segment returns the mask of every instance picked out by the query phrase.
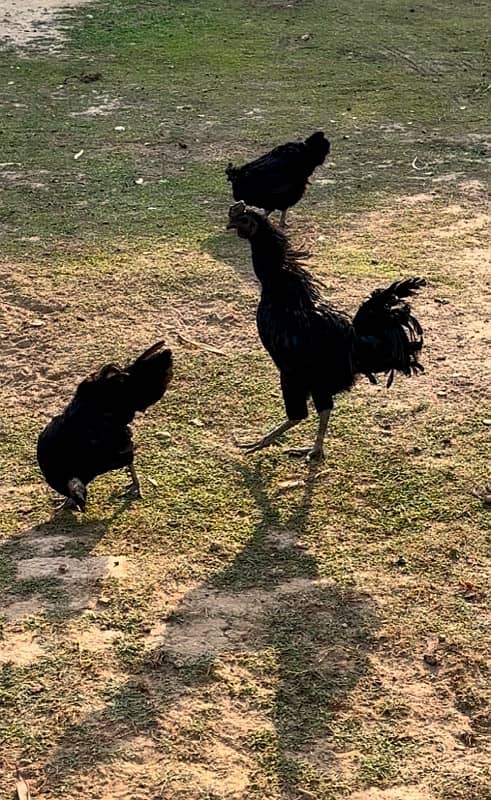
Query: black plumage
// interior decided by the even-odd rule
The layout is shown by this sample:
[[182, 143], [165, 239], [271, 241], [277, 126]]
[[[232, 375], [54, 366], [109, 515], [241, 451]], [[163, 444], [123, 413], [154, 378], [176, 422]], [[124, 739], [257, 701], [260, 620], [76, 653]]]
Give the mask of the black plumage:
[[303, 142], [290, 142], [276, 147], [259, 158], [240, 167], [235, 167], [230, 162], [226, 170], [227, 178], [232, 184], [234, 199], [264, 209], [268, 214], [278, 209], [282, 212], [280, 225], [284, 225], [287, 209], [296, 204], [302, 197], [305, 192], [309, 178], [317, 167], [324, 163], [330, 149], [330, 144], [322, 132], [315, 132]]
[[129, 491], [140, 497], [139, 481], [133, 466], [134, 450], [130, 426], [137, 412], [142, 412], [162, 398], [166, 391], [172, 376], [172, 352], [159, 341], [125, 368], [112, 364], [105, 365], [80, 383], [73, 398], [62, 414], [55, 416], [38, 437], [37, 452], [38, 463], [48, 484], [56, 491], [68, 498], [67, 506], [84, 511], [87, 497], [87, 485], [97, 476], [116, 469], [129, 468], [133, 481]]
[[300, 264], [300, 255], [290, 248], [287, 237], [264, 216], [246, 207], [244, 203], [238, 203], [229, 210], [229, 228], [235, 228], [239, 236], [250, 241], [253, 266], [261, 285], [261, 296], [257, 311], [257, 322], [260, 338], [279, 370], [287, 421], [257, 442], [245, 446], [253, 450], [269, 445], [283, 432], [308, 416], [307, 400], [311, 397], [320, 416], [319, 432], [310, 456], [322, 456], [325, 431], [335, 395], [351, 388], [357, 376], [363, 374], [376, 383], [376, 373], [387, 373], [389, 386], [396, 371], [408, 375], [422, 371], [418, 358], [423, 342], [422, 329], [405, 299], [425, 284], [424, 280], [413, 278], [396, 282], [384, 289], [377, 289], [359, 308], [353, 319], [324, 301], [311, 275]]

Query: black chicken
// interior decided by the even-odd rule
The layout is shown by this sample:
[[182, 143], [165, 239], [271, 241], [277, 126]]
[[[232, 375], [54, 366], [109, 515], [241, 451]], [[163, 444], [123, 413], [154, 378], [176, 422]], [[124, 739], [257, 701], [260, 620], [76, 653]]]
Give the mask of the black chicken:
[[264, 209], [268, 216], [275, 210], [281, 210], [280, 226], [285, 226], [287, 209], [296, 204], [304, 194], [310, 177], [317, 166], [323, 164], [330, 150], [330, 144], [322, 132], [315, 132], [303, 142], [290, 142], [279, 146], [255, 160], [237, 168], [230, 162], [226, 170], [227, 179], [232, 183], [234, 199]]
[[137, 412], [143, 412], [162, 398], [166, 391], [172, 376], [172, 352], [164, 347], [164, 342], [157, 342], [124, 370], [112, 363], [104, 366], [80, 383], [73, 398], [63, 413], [53, 418], [39, 436], [37, 447], [38, 463], [49, 485], [68, 499], [63, 507], [85, 511], [87, 496], [87, 486], [97, 475], [127, 467], [133, 480], [128, 493], [141, 498], [140, 483], [133, 464], [134, 448], [129, 425]]
[[246, 207], [243, 202], [230, 207], [228, 228], [235, 228], [239, 236], [250, 240], [254, 271], [261, 284], [261, 297], [257, 312], [257, 322], [260, 338], [279, 370], [287, 420], [258, 441], [240, 446], [252, 451], [268, 446], [286, 431], [308, 416], [307, 401], [311, 396], [319, 416], [319, 426], [314, 445], [308, 454], [308, 458], [323, 457], [323, 444], [334, 395], [350, 388], [359, 374], [365, 374], [372, 383], [376, 383], [375, 373], [388, 373], [387, 386], [391, 385], [395, 371], [408, 375], [424, 371], [417, 358], [424, 342], [421, 326], [404, 299], [426, 284], [424, 280], [416, 278], [396, 282], [384, 289], [377, 289], [360, 307], [352, 320], [323, 300], [313, 278], [300, 264], [300, 254], [291, 249], [285, 235], [262, 215]]

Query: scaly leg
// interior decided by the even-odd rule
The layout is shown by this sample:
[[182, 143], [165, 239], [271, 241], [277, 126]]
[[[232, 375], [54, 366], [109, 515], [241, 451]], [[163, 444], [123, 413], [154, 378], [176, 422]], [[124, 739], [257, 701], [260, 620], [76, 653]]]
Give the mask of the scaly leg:
[[142, 497], [141, 486], [139, 478], [133, 464], [128, 466], [128, 471], [132, 480], [132, 482], [126, 490], [124, 491], [122, 496], [129, 496], [130, 498], [141, 499]]
[[286, 227], [286, 219], [287, 211], [286, 209], [281, 211], [279, 226], [282, 228]]
[[325, 456], [323, 447], [329, 419], [331, 413], [331, 409], [322, 411], [319, 415], [319, 425], [314, 445], [307, 457], [308, 461], [316, 458], [323, 459]]
[[284, 433], [299, 423], [302, 420], [286, 420], [269, 432], [263, 437], [255, 442], [249, 443], [240, 443], [235, 441], [236, 446], [246, 450], [249, 452], [253, 452], [265, 448], [272, 444]]
[[325, 456], [323, 446], [329, 419], [331, 413], [331, 409], [320, 412], [318, 429], [314, 443], [312, 448], [308, 447], [296, 449], [292, 449], [287, 451], [290, 455], [299, 456], [306, 456], [308, 461], [319, 459], [323, 459]]

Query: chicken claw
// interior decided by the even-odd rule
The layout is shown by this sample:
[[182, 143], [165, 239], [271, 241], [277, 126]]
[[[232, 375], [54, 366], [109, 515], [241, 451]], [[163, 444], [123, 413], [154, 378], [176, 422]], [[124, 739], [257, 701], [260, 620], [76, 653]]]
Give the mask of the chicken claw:
[[324, 460], [325, 456], [323, 448], [319, 448], [308, 446], [300, 448], [293, 448], [285, 450], [287, 454], [293, 457], [301, 458], [305, 457], [306, 462], [309, 463], [313, 461], [317, 461]]
[[121, 495], [122, 497], [126, 496], [132, 499], [141, 499], [143, 498], [140, 481], [133, 464], [128, 467], [128, 471], [132, 479], [131, 483]]
[[262, 449], [271, 445], [283, 434], [294, 426], [297, 425], [300, 420], [291, 420], [287, 419], [268, 433], [263, 437], [255, 442], [243, 443], [238, 442], [234, 436], [234, 442], [236, 446], [249, 452], [253, 452]]
[[268, 436], [254, 442], [239, 442], [234, 436], [234, 444], [237, 448], [242, 449], [249, 453], [257, 451], [266, 447], [273, 443], [273, 440], [268, 440]]
[[143, 496], [140, 485], [132, 482], [120, 495], [122, 497], [126, 497], [132, 499], [143, 499]]

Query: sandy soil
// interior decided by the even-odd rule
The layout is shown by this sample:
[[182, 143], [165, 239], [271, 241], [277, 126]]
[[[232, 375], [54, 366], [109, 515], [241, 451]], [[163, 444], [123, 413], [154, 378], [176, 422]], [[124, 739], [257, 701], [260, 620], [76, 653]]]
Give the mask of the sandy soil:
[[0, 0], [0, 42], [1, 46], [10, 45], [22, 47], [32, 44], [39, 44], [48, 40], [51, 48], [63, 40], [62, 17], [59, 12], [69, 8], [87, 4], [90, 0], [47, 0]]

